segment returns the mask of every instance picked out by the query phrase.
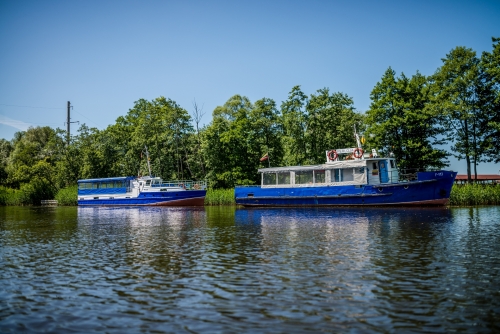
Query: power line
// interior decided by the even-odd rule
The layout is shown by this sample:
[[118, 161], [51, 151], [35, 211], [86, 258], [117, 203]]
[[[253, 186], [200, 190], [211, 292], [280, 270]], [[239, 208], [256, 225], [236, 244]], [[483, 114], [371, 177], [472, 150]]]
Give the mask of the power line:
[[[16, 105], [4, 104], [0, 104], [0, 106], [7, 106], [20, 107], [27, 108], [46, 109], [67, 109], [65, 108], [59, 108], [45, 107], [27, 106]], [[73, 109], [73, 111], [77, 113], [91, 122], [96, 125], [100, 127], [102, 126], [84, 115]], [[39, 124], [60, 124], [58, 123], [38, 123]], [[33, 124], [37, 124], [37, 123], [33, 123]]]
[[0, 105], [5, 106], [21, 107], [28, 108], [46, 109], [64, 109], [66, 108], [62, 108], [44, 107], [28, 106], [15, 105], [5, 104], [0, 104]]
[[84, 115], [73, 109], [73, 111], [77, 113], [83, 117], [90, 121], [96, 125], [100, 127], [101, 125], [96, 123], [96, 122], [93, 121]]

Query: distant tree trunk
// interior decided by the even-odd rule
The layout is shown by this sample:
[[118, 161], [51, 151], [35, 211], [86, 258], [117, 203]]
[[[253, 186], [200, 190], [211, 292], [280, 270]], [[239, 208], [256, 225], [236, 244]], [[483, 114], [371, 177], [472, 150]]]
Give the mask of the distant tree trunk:
[[470, 163], [471, 165], [470, 156], [470, 151], [469, 138], [468, 123], [467, 119], [465, 119], [464, 134], [466, 139], [465, 141], [465, 145], [466, 159], [467, 169], [468, 183], [470, 184], [472, 180], [471, 179], [471, 168]]

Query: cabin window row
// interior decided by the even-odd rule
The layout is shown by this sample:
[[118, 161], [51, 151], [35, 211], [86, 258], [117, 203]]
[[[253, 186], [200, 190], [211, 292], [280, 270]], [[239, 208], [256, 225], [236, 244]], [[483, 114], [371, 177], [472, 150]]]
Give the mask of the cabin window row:
[[291, 172], [281, 172], [263, 173], [262, 180], [262, 185], [275, 185], [298, 184], [319, 184], [337, 182], [343, 182], [354, 181], [357, 175], [364, 174], [365, 170], [364, 168], [348, 168], [344, 169], [314, 170], [306, 170]]
[[125, 181], [108, 181], [110, 182], [105, 182], [83, 183], [79, 183], [79, 187], [77, 187], [81, 190], [90, 189], [97, 189], [118, 188], [123, 188], [127, 186]]

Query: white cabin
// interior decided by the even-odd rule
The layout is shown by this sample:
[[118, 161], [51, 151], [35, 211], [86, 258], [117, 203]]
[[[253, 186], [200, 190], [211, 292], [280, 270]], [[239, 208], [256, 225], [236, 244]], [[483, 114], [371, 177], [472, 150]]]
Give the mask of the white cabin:
[[[375, 185], [399, 182], [399, 174], [397, 169], [396, 160], [392, 157], [379, 157], [375, 154], [367, 155], [360, 149], [352, 148], [350, 149], [331, 150], [326, 151], [327, 161], [325, 164], [304, 166], [294, 166], [258, 169], [261, 174], [261, 185], [266, 188], [327, 186], [356, 185]], [[342, 160], [339, 154], [349, 154], [349, 156]]]

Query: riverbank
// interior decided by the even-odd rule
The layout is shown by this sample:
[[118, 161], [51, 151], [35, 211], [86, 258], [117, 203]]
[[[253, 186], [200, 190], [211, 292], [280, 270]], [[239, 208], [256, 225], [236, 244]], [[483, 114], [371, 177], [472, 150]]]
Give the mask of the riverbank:
[[[477, 184], [454, 185], [451, 192], [450, 201], [450, 206], [468, 206], [491, 205], [500, 205], [500, 186], [485, 185]], [[17, 205], [33, 205], [33, 199], [23, 190], [12, 189], [0, 186], [0, 205], [16, 206]], [[205, 206], [230, 205], [235, 205], [234, 194], [234, 188], [228, 189], [208, 189], [205, 201]], [[66, 188], [60, 189], [56, 194], [54, 199], [58, 201], [58, 205], [63, 206], [77, 206], [77, 185]]]

